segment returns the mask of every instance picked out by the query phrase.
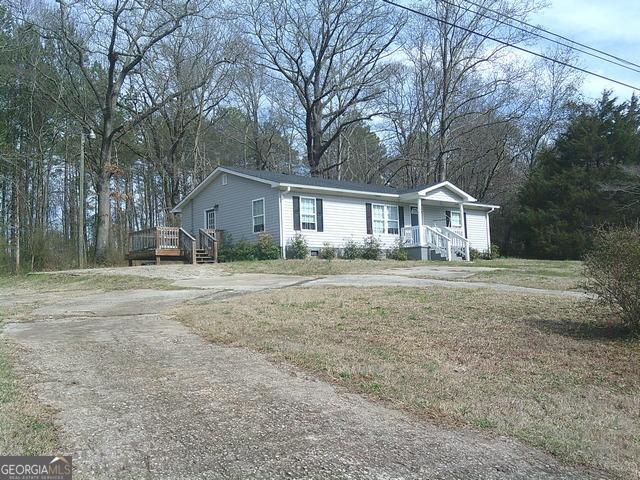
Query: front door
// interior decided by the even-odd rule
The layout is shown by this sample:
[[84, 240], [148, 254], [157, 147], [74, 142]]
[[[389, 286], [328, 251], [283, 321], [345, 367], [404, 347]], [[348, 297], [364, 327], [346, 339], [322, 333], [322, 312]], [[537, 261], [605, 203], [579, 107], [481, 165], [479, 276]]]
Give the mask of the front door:
[[210, 209], [205, 211], [205, 228], [208, 229], [214, 229], [216, 228], [215, 215], [215, 211], [214, 209]]
[[411, 226], [417, 226], [419, 225], [418, 208], [413, 206], [410, 208], [411, 218]]

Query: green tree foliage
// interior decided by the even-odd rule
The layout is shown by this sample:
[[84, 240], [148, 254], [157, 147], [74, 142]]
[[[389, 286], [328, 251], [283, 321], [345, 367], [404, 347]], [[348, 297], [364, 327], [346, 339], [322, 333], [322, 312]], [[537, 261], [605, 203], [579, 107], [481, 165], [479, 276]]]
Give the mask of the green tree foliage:
[[634, 96], [629, 102], [618, 103], [609, 92], [604, 92], [602, 98], [594, 105], [577, 105], [574, 109], [573, 117], [566, 131], [559, 137], [554, 146], [539, 153], [536, 166], [519, 194], [520, 209], [514, 224], [515, 250], [526, 256], [555, 259], [580, 258], [591, 245], [591, 238], [595, 228], [603, 224], [621, 225], [638, 219], [638, 202], [632, 198], [629, 186], [639, 179], [632, 172], [640, 163], [640, 106], [638, 98]]

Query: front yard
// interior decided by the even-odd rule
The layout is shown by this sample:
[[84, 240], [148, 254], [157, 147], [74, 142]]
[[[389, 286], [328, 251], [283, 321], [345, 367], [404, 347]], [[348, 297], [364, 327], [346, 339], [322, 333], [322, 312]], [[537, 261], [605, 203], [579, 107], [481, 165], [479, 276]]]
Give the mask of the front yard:
[[[471, 262], [369, 260], [323, 260], [315, 258], [309, 258], [305, 260], [278, 260], [233, 262], [220, 264], [225, 271], [236, 273], [256, 273], [317, 276], [352, 274], [377, 274], [382, 273], [391, 274], [398, 273], [388, 269], [420, 267], [451, 268], [487, 267], [495, 270], [487, 271], [480, 269], [476, 272], [470, 271], [469, 276], [464, 281], [496, 283], [527, 287], [560, 290], [580, 290], [584, 279], [582, 272], [582, 263], [577, 261], [552, 261], [517, 259], [478, 260]], [[442, 278], [437, 274], [426, 275], [417, 273], [415, 276]]]
[[513, 436], [569, 461], [605, 469], [617, 476], [636, 478], [639, 472], [640, 444], [640, 347], [614, 326], [599, 326], [588, 321], [594, 314], [578, 299], [447, 288], [313, 288], [275, 290], [207, 303], [194, 302], [177, 310], [178, 317], [212, 341], [259, 350], [279, 361], [291, 363], [329, 379], [347, 389], [382, 401], [422, 417], [453, 425], [467, 425], [492, 433]]

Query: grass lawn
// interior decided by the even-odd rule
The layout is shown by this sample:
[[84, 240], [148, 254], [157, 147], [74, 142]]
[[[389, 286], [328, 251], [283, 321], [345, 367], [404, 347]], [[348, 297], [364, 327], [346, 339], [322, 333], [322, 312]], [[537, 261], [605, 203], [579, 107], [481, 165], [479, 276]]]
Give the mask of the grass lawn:
[[349, 389], [411, 412], [415, 415], [449, 425], [467, 425], [490, 432], [512, 436], [569, 461], [605, 469], [619, 476], [634, 478], [638, 475], [640, 454], [640, 344], [627, 339], [619, 329], [584, 322], [590, 315], [583, 304], [575, 299], [444, 288], [295, 288], [269, 291], [207, 303], [194, 301], [177, 309], [177, 316], [212, 341], [264, 351], [276, 361], [290, 362], [329, 379]]
[[239, 273], [259, 273], [314, 276], [348, 274], [379, 273], [386, 269], [428, 265], [443, 265], [443, 262], [416, 261], [372, 260], [344, 260], [340, 259], [324, 260], [316, 258], [308, 258], [303, 260], [274, 260], [229, 262], [221, 264], [223, 268], [230, 272]]
[[113, 275], [91, 274], [74, 274], [36, 273], [32, 274], [13, 276], [0, 276], [0, 293], [14, 289], [25, 290], [32, 290], [39, 293], [70, 291], [113, 291], [135, 289], [180, 289], [180, 287], [173, 286], [171, 281], [162, 278], [127, 275]]
[[[337, 259], [329, 261], [315, 258], [309, 258], [304, 260], [282, 260], [233, 262], [221, 264], [226, 271], [237, 273], [259, 273], [313, 276], [321, 276], [345, 274], [392, 273], [387, 270], [394, 268], [406, 268], [427, 266], [436, 268], [443, 267], [463, 268], [472, 267], [489, 267], [498, 269], [493, 271], [480, 271], [463, 280], [477, 282], [497, 283], [534, 288], [565, 290], [580, 290], [584, 279], [582, 272], [582, 262], [574, 261], [555, 261], [516, 259], [477, 260], [473, 262], [416, 261], [370, 260], [345, 260]], [[441, 278], [437, 275], [432, 275], [416, 272], [415, 276], [425, 278], [435, 277]]]
[[574, 261], [532, 260], [506, 258], [508, 259], [480, 260], [464, 264], [469, 266], [498, 268], [494, 271], [479, 272], [465, 280], [470, 281], [507, 284], [526, 287], [559, 290], [582, 290], [582, 285], [585, 281], [582, 262]]

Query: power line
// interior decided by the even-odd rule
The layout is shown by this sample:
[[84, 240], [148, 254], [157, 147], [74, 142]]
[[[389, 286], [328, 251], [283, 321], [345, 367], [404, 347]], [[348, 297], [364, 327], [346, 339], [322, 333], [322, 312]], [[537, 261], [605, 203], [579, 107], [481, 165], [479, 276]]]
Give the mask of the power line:
[[[628, 65], [636, 65], [620, 58], [620, 62], [606, 57], [617, 58], [612, 55], [604, 53], [603, 56], [575, 46], [559, 41], [547, 36], [507, 22], [498, 18], [493, 17], [477, 10], [473, 10], [466, 6], [460, 5], [448, 0], [436, 0], [444, 3], [462, 9], [466, 11], [494, 21], [520, 31], [549, 41], [562, 46], [585, 54], [635, 72], [640, 73], [640, 64], [637, 68]], [[468, 3], [496, 14], [529, 26], [534, 29], [538, 28], [527, 23], [496, 11], [479, 5], [472, 1], [466, 0]], [[591, 47], [585, 46], [587, 50], [599, 51]], [[579, 45], [582, 45], [569, 39], [569, 42]], [[561, 37], [557, 34], [551, 33], [551, 35]]]
[[615, 59], [621, 62], [640, 68], [640, 64], [634, 63], [625, 59], [590, 46], [567, 37], [553, 32], [542, 27], [533, 25], [525, 21], [495, 10], [477, 3], [472, 0], [464, 0], [465, 2], [493, 13], [524, 25], [531, 28], [544, 32], [584, 48], [591, 50]]
[[434, 16], [400, 4], [390, 0], [381, 0], [388, 4], [425, 17], [479, 36], [486, 39], [544, 59], [568, 67], [586, 74], [590, 75], [624, 86], [633, 90], [640, 90], [640, 87], [634, 86], [611, 78], [568, 63], [555, 59], [543, 54], [510, 43], [471, 29], [439, 18]]

